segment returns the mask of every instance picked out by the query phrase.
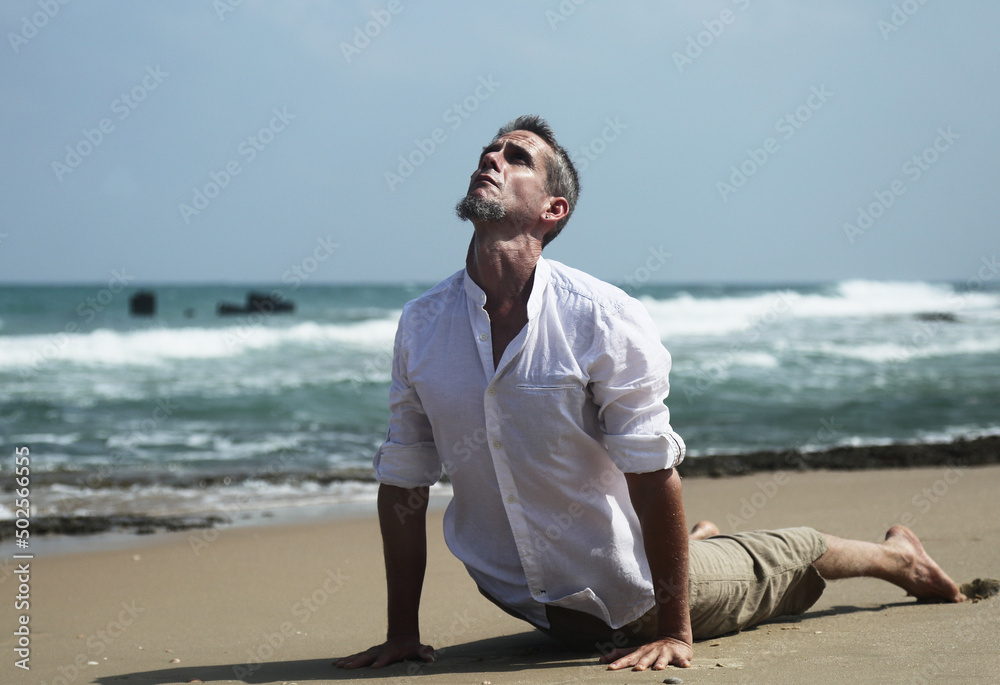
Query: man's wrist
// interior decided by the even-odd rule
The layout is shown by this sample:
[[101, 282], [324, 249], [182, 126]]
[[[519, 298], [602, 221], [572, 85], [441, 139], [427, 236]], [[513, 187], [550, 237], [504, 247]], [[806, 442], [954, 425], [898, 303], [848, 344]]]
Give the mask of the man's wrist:
[[652, 639], [655, 641], [666, 640], [670, 640], [691, 646], [693, 643], [693, 639], [689, 636], [685, 637], [674, 634], [659, 633]]
[[653, 640], [663, 640], [668, 639], [683, 643], [689, 646], [693, 645], [693, 636], [689, 626], [678, 629], [676, 626], [672, 627], [668, 627], [660, 626], [655, 635]]

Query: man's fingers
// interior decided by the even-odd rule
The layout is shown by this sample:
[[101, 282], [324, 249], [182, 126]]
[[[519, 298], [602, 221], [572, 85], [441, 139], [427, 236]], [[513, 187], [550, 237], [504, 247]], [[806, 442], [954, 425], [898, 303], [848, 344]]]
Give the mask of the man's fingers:
[[381, 668], [391, 664], [408, 659], [418, 659], [425, 662], [435, 662], [436, 654], [432, 646], [426, 645], [417, 645], [415, 649], [401, 649], [387, 644], [374, 646], [368, 650], [346, 657], [335, 660], [331, 663], [338, 668], [353, 669], [369, 666], [373, 668]]
[[636, 649], [620, 648], [613, 651], [601, 658], [601, 663], [608, 663], [608, 670], [618, 670], [630, 667], [637, 671], [642, 671], [652, 666], [653, 670], [662, 670], [671, 665], [685, 668], [690, 667], [690, 659], [670, 646], [661, 644], [660, 646], [648, 645]]
[[609, 664], [608, 670], [617, 670], [634, 665], [636, 659], [630, 658], [636, 653], [632, 650], [627, 648], [618, 648], [602, 657], [599, 662]]
[[379, 664], [379, 662], [384, 660], [389, 653], [386, 648], [385, 644], [380, 645], [376, 645], [362, 652], [338, 659], [332, 663], [339, 668], [352, 669], [362, 668], [366, 666], [379, 667], [386, 665], [386, 662]]
[[359, 668], [371, 664], [375, 658], [375, 653], [372, 649], [352, 655], [335, 660], [333, 664], [339, 668], [352, 669]]

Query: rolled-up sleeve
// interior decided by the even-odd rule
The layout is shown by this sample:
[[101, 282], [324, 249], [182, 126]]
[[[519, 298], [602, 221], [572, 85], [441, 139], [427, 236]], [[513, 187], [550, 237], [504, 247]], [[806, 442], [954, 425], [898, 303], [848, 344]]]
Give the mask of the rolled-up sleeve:
[[376, 480], [380, 483], [407, 488], [412, 488], [432, 485], [440, 479], [442, 472], [442, 465], [434, 440], [431, 426], [417, 392], [409, 382], [406, 371], [407, 357], [405, 341], [406, 313], [405, 308], [395, 336], [393, 356], [389, 427], [386, 439], [373, 458], [373, 464]]
[[680, 463], [685, 456], [685, 445], [680, 436], [672, 430], [665, 400], [669, 391], [670, 356], [660, 339], [655, 325], [639, 301], [630, 300], [617, 309], [605, 311], [597, 327], [590, 371], [590, 382], [594, 400], [598, 404], [600, 425], [610, 457], [624, 473], [641, 473], [670, 468]]

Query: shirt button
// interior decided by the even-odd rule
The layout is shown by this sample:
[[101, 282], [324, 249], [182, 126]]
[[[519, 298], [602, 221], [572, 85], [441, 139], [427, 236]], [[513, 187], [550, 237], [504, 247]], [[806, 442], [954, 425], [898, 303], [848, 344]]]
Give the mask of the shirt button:
[[511, 495], [510, 494], [507, 498], [507, 502], [512, 504], [516, 502], [517, 501], [515, 496]]
[[496, 391], [495, 387], [490, 387], [488, 390], [488, 394], [491, 396], [495, 396], [497, 391]]
[[480, 335], [479, 338], [481, 341], [485, 341], [488, 340], [488, 335], [484, 333]]
[[499, 441], [493, 441], [492, 445], [495, 449], [499, 449], [501, 446], [501, 442]]

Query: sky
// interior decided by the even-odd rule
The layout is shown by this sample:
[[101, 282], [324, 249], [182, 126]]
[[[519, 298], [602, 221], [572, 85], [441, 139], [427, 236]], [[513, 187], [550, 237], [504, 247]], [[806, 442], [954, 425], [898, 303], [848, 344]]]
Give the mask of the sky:
[[511, 1], [501, 2], [179, 0], [154, 2], [7, 0], [0, 5], [0, 137], [0, 283], [101, 283], [123, 273], [131, 283], [279, 283], [294, 269], [309, 283], [433, 283], [462, 268], [472, 226], [453, 215], [482, 149], [504, 122], [528, 112], [545, 116], [578, 165], [583, 188], [574, 217], [544, 255], [616, 283], [796, 283], [853, 279], [966, 281], [999, 253], [1000, 105], [1000, 4], [955, 0], [725, 0], [690, 2]]

